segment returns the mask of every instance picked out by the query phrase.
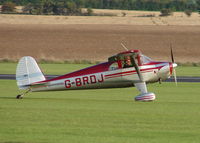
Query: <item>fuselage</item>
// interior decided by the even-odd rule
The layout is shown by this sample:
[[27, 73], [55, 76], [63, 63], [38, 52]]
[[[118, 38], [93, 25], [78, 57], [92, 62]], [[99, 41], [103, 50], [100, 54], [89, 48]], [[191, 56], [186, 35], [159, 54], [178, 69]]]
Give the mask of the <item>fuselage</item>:
[[[139, 78], [137, 73], [135, 69], [135, 67], [123, 68], [118, 68], [116, 62], [106, 62], [77, 71], [64, 75], [49, 80], [45, 80], [40, 82], [33, 83], [30, 87], [31, 91], [52, 91], [63, 90], [84, 89], [91, 89], [108, 88], [129, 87], [134, 86], [134, 83], [138, 82]], [[147, 83], [152, 83], [156, 82], [160, 80], [165, 80], [171, 76], [173, 66], [172, 63], [168, 62], [150, 62], [139, 66], [139, 68], [143, 77], [144, 81]]]

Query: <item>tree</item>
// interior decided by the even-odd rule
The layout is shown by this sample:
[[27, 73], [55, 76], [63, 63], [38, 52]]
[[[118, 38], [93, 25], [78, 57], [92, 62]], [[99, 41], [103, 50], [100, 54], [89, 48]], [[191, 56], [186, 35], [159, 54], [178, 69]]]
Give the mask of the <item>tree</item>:
[[30, 3], [28, 4], [27, 5], [23, 7], [22, 11], [24, 12], [22, 13], [33, 14], [34, 6], [34, 5]]
[[197, 5], [197, 9], [200, 15], [200, 0], [198, 0], [196, 1]]
[[91, 8], [87, 8], [87, 14], [88, 16], [92, 16], [93, 14], [93, 10]]
[[[17, 5], [25, 5], [24, 12], [28, 13], [37, 14], [46, 14], [67, 15], [80, 15], [82, 14], [81, 9], [82, 7], [89, 8], [101, 8], [118, 9], [139, 10], [163, 11], [163, 13], [161, 13], [161, 16], [167, 16], [171, 14], [172, 13], [167, 14], [167, 10], [180, 11], [185, 11], [186, 9], [194, 11], [200, 11], [200, 0], [0, 0], [0, 4], [5, 3], [3, 2], [8, 1], [16, 4]], [[6, 10], [3, 12], [10, 12], [10, 10]]]
[[184, 12], [189, 18], [192, 14], [192, 10], [185, 10]]
[[52, 0], [43, 0], [42, 3], [42, 13], [44, 14], [48, 14], [46, 15], [50, 14], [53, 14], [53, 10], [54, 4]]
[[80, 15], [81, 13], [81, 8], [77, 7], [76, 3], [72, 2], [67, 2], [66, 6], [67, 10], [67, 13], [70, 15]]
[[161, 12], [160, 16], [167, 16], [172, 15], [172, 13], [171, 9], [169, 9], [165, 8], [161, 10]]
[[53, 8], [53, 10], [52, 10], [55, 15], [65, 15], [64, 10], [64, 4], [61, 2], [56, 2]]
[[10, 2], [7, 2], [3, 4], [1, 8], [2, 13], [14, 13], [16, 8], [15, 9], [16, 5], [14, 3]]

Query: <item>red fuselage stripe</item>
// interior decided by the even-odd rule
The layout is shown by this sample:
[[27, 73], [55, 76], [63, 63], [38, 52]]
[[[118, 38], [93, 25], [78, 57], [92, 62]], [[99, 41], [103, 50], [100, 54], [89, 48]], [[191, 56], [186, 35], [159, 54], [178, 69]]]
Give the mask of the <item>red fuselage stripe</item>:
[[[136, 70], [133, 71], [121, 72], [113, 74], [105, 75], [105, 77], [114, 76], [118, 75], [121, 74], [119, 75], [123, 74], [132, 73], [136, 73]], [[151, 68], [145, 69], [143, 69], [139, 70], [143, 73], [145, 72], [152, 71], [154, 69], [159, 69], [163, 67], [164, 66], [160, 66], [160, 67]]]
[[[123, 73], [121, 74], [108, 77], [105, 77], [105, 79], [115, 78], [118, 77], [124, 76], [133, 75], [137, 73], [135, 72], [132, 72], [128, 73]], [[143, 71], [142, 73], [152, 72], [154, 70], [149, 70], [147, 71]]]

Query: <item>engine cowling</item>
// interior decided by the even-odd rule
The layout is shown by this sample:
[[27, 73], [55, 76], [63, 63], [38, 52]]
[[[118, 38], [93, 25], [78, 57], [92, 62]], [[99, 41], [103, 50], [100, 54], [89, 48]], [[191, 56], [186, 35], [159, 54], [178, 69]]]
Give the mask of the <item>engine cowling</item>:
[[171, 68], [169, 64], [164, 66], [159, 70], [158, 75], [160, 79], [165, 80], [170, 77], [171, 72]]

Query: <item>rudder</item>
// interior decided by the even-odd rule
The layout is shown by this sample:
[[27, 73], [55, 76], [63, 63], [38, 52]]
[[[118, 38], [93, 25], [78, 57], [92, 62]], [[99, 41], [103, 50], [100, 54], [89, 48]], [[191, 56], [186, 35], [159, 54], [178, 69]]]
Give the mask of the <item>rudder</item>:
[[45, 80], [45, 78], [38, 65], [34, 58], [33, 58], [29, 56], [24, 56], [26, 57], [23, 57], [19, 60], [16, 71], [16, 76], [17, 84], [20, 90], [21, 89], [28, 89], [31, 83], [37, 82]]

